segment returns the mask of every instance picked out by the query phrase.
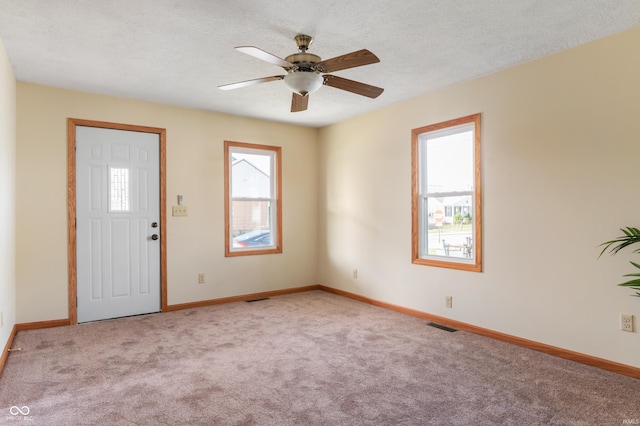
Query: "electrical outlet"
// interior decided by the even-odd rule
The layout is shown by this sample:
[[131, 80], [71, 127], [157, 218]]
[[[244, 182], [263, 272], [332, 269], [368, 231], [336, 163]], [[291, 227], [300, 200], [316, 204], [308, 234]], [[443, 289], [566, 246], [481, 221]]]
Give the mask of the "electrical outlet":
[[188, 210], [187, 206], [181, 205], [177, 205], [179, 206], [172, 206], [172, 216], [177, 217], [183, 217], [188, 216]]
[[205, 274], [203, 273], [199, 273], [198, 276], [198, 283], [202, 284], [205, 283]]
[[358, 277], [358, 271], [357, 269], [353, 269], [352, 274], [353, 279], [357, 279]]
[[620, 314], [620, 327], [622, 331], [633, 332], [634, 332], [633, 315], [627, 314]]
[[446, 296], [445, 299], [445, 307], [448, 308], [452, 308], [452, 296]]

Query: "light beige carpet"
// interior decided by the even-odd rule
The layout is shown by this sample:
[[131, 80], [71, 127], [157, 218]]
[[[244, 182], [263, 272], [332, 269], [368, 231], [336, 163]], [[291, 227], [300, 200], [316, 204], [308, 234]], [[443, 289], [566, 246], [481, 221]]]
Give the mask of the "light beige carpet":
[[[320, 291], [312, 291], [250, 303], [244, 302], [50, 329], [19, 332], [13, 345], [23, 350], [11, 354], [0, 380], [0, 424], [23, 425], [473, 425], [619, 425], [640, 419], [640, 381], [461, 331], [452, 333], [428, 326], [425, 321]], [[29, 407], [26, 419], [16, 408]]]

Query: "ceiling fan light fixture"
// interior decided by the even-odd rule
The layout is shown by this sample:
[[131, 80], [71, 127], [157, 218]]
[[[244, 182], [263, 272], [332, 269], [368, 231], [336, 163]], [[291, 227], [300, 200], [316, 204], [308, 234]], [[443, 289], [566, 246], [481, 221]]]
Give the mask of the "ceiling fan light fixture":
[[376, 98], [382, 93], [384, 89], [333, 75], [327, 73], [363, 66], [379, 62], [379, 58], [367, 49], [363, 49], [328, 59], [323, 61], [319, 56], [307, 51], [313, 40], [309, 35], [299, 34], [294, 39], [298, 47], [299, 52], [290, 55], [283, 59], [254, 46], [237, 46], [236, 50], [282, 68], [286, 71], [286, 75], [277, 75], [217, 86], [222, 90], [230, 90], [283, 79], [288, 88], [293, 92], [291, 106], [291, 112], [298, 112], [307, 110], [309, 99], [308, 95], [317, 91], [324, 85], [371, 98]]
[[308, 94], [316, 92], [323, 84], [324, 81], [323, 76], [315, 72], [299, 72], [288, 73], [284, 78], [285, 84], [294, 92], [304, 96]]

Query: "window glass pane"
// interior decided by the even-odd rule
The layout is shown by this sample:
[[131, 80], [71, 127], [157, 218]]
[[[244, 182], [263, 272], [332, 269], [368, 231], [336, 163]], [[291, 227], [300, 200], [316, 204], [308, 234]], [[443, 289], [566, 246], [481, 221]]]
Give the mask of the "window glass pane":
[[[473, 208], [471, 195], [465, 196], [429, 197], [425, 199], [428, 222], [428, 226], [423, 228], [426, 235], [424, 239], [424, 254], [435, 256], [445, 256], [469, 259], [473, 258]], [[453, 216], [446, 216], [446, 210], [453, 211]]]
[[[231, 214], [233, 218], [232, 222], [231, 235], [235, 244], [237, 238], [249, 232], [260, 231], [271, 232], [271, 201], [242, 201], [232, 200], [231, 205]], [[271, 239], [269, 239], [268, 244], [260, 244], [263, 245], [271, 245]], [[267, 240], [261, 239], [261, 243]]]
[[130, 191], [129, 168], [123, 168], [109, 167], [109, 212], [126, 212], [130, 211]]
[[273, 156], [269, 153], [265, 154], [251, 154], [236, 152], [231, 153], [232, 165], [232, 179], [231, 177], [232, 186], [231, 190], [233, 198], [272, 198], [272, 185], [271, 181], [272, 171], [272, 160]]
[[427, 136], [423, 139], [426, 144], [426, 193], [469, 191], [473, 189], [473, 178], [474, 174], [473, 163], [473, 129], [453, 134]]

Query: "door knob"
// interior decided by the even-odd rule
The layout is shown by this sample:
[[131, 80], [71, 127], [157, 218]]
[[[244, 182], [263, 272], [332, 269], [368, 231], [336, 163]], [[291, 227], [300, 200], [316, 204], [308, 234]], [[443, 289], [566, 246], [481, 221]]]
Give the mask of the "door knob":
[[159, 236], [157, 234], [153, 234], [151, 237], [152, 240], [158, 240]]
[[158, 223], [156, 222], [152, 222], [151, 226], [152, 228], [156, 228], [158, 227]]

